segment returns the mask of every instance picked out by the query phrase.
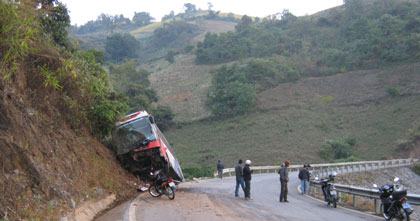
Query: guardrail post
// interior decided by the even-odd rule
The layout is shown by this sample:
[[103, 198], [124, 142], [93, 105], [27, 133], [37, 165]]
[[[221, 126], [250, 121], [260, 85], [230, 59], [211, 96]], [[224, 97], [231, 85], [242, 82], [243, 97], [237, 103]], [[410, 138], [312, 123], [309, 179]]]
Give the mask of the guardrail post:
[[356, 197], [353, 193], [352, 198], [352, 203], [354, 209], [356, 206]]

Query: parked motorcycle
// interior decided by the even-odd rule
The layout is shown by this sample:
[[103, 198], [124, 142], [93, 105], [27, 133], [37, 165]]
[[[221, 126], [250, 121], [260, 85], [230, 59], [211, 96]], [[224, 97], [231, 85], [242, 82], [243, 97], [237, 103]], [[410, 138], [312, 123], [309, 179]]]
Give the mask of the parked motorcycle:
[[[328, 178], [321, 179], [319, 182], [320, 182], [322, 191], [323, 191], [324, 199], [327, 203], [328, 206], [333, 206], [331, 207], [335, 208], [337, 207], [338, 199], [339, 201], [338, 194], [336, 188], [332, 182], [333, 182], [335, 177], [337, 174], [338, 173], [334, 172], [328, 176]], [[318, 176], [316, 179], [317, 180], [318, 179], [319, 180]]]
[[153, 176], [153, 181], [149, 187], [148, 191], [149, 191], [150, 195], [154, 197], [159, 197], [163, 195], [165, 195], [171, 200], [175, 199], [175, 194], [176, 186], [174, 181], [171, 177], [167, 177], [160, 170], [150, 174]]
[[378, 188], [380, 195], [382, 211], [383, 211], [383, 216], [385, 219], [387, 221], [395, 220], [408, 221], [410, 220], [410, 215], [412, 214], [413, 210], [411, 206], [407, 201], [407, 192], [400, 183], [400, 180], [397, 176], [394, 180], [394, 184], [386, 184], [380, 187], [377, 186], [379, 185], [373, 184], [373, 188]]

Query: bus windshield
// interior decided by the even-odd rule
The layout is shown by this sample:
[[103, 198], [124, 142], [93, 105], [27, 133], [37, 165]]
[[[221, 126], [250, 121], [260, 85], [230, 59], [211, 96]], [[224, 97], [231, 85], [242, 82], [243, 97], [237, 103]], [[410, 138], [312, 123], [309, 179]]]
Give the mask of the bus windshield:
[[152, 130], [152, 127], [148, 117], [144, 117], [137, 119], [126, 124], [119, 126], [113, 134], [112, 142], [114, 147], [118, 155], [127, 153], [131, 150], [140, 146], [145, 139], [151, 140], [155, 140], [156, 138]]

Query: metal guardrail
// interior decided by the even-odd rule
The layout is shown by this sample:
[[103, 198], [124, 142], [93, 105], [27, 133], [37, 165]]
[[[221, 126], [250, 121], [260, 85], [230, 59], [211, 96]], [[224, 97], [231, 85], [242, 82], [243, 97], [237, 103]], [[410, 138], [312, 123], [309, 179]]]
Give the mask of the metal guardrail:
[[[419, 161], [419, 159], [408, 158], [410, 159], [396, 159], [392, 160], [372, 161], [345, 162], [341, 163], [317, 164], [312, 164], [310, 170], [314, 174], [312, 175], [322, 177], [326, 176], [332, 172], [335, 171], [340, 174], [355, 172], [377, 170], [375, 169], [380, 169], [396, 167], [410, 166]], [[256, 174], [263, 173], [273, 173], [277, 172], [280, 166], [252, 166], [251, 168]], [[235, 175], [235, 168], [227, 168], [223, 170], [223, 176], [231, 176]], [[289, 172], [297, 171], [303, 166], [299, 165], [291, 165], [289, 168]], [[217, 171], [214, 174], [215, 178], [217, 175]]]
[[[376, 161], [342, 162], [344, 163], [316, 164], [312, 164], [310, 170], [313, 176], [326, 177], [334, 171], [340, 174], [365, 171], [370, 171], [380, 169], [389, 168], [410, 166], [419, 161], [419, 159], [414, 159], [411, 158], [407, 159], [400, 159]], [[353, 200], [352, 201], [354, 209], [356, 206], [356, 196], [371, 199], [374, 201], [375, 214], [379, 214], [381, 209], [380, 204], [379, 191], [374, 189], [370, 189], [359, 187], [336, 184], [335, 185], [340, 195], [341, 193], [352, 195]], [[281, 166], [252, 166], [251, 168], [256, 174], [265, 173], [276, 173]], [[413, 205], [420, 205], [420, 195], [412, 194], [407, 194], [408, 201]], [[223, 170], [223, 176], [235, 176], [235, 168], [227, 168]], [[289, 172], [297, 171], [303, 166], [299, 165], [289, 165]], [[314, 191], [313, 186], [318, 186], [320, 185], [312, 181], [310, 191]], [[217, 172], [213, 175], [217, 177]]]
[[[361, 187], [351, 186], [339, 184], [334, 184], [338, 193], [344, 193], [357, 196], [364, 197], [372, 199], [380, 199], [380, 194], [378, 190], [376, 189], [370, 189]], [[414, 205], [420, 205], [420, 195], [416, 194], [408, 194], [407, 196], [408, 202]], [[319, 186], [320, 188], [321, 184], [315, 181], [311, 181], [311, 185]]]

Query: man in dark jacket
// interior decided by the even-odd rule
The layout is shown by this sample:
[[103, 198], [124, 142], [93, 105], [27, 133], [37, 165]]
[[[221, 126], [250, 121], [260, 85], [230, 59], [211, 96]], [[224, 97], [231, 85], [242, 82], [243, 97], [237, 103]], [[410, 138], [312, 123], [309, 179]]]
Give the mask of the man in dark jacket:
[[243, 162], [241, 158], [238, 162], [237, 166], [235, 168], [236, 180], [235, 197], [238, 197], [239, 195], [239, 187], [240, 185], [245, 194], [245, 186], [243, 174], [243, 166], [242, 164]]
[[223, 162], [222, 164], [221, 160], [218, 160], [217, 167], [218, 175], [221, 180], [223, 176], [223, 171], [224, 167]]
[[250, 185], [252, 170], [250, 169], [251, 161], [246, 159], [245, 166], [243, 169], [243, 174], [245, 185], [245, 198], [246, 200], [250, 200], [251, 199], [250, 194], [251, 185]]
[[301, 183], [300, 187], [302, 195], [307, 193], [309, 189], [309, 182], [310, 178], [309, 165], [305, 164], [304, 164], [303, 168], [299, 171], [298, 178], [300, 179]]
[[289, 179], [288, 172], [288, 168], [290, 163], [289, 161], [285, 161], [282, 165], [278, 173], [279, 173], [280, 177], [281, 189], [280, 197], [279, 201], [282, 202], [289, 202], [287, 199], [288, 190], [288, 186], [287, 186]]

